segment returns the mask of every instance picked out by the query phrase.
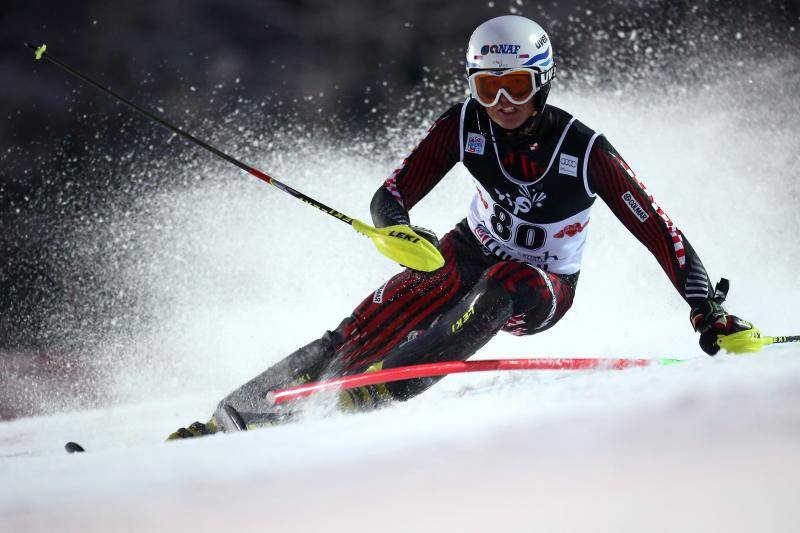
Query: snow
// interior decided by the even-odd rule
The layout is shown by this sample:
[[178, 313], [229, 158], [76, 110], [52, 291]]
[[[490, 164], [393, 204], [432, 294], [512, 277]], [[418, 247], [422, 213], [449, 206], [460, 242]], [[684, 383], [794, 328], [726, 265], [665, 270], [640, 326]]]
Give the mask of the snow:
[[[209, 408], [199, 398], [182, 398], [11, 422], [2, 425], [3, 531], [45, 531], [105, 531], [182, 530], [188, 526], [201, 531], [266, 528], [285, 531], [340, 531], [380, 526], [380, 530], [530, 530], [699, 531], [795, 531], [800, 522], [796, 509], [800, 402], [798, 350], [782, 348], [751, 357], [694, 360], [681, 366], [563, 375], [530, 373], [488, 377], [458, 376], [405, 405], [365, 415], [316, 418], [281, 428], [176, 443], [162, 444], [163, 435], [186, 421], [186, 413]], [[89, 450], [84, 455], [67, 455], [60, 446], [75, 438]]]
[[[146, 287], [148, 308], [159, 320], [135, 339], [110, 339], [96, 351], [111, 354], [113, 401], [106, 407], [20, 419], [0, 424], [0, 531], [410, 531], [800, 531], [800, 348], [774, 345], [755, 355], [708, 357], [701, 353], [687, 319], [687, 309], [652, 258], [599, 203], [595, 208], [576, 303], [565, 319], [551, 330], [531, 338], [498, 336], [478, 357], [569, 356], [680, 356], [688, 363], [618, 371], [514, 373], [452, 376], [410, 402], [363, 415], [338, 415], [316, 402], [301, 423], [258, 431], [164, 444], [162, 439], [175, 428], [207, 417], [220, 397], [290, 351], [334, 325], [396, 269], [348, 228], [265, 186], [238, 178], [232, 170], [228, 180], [148, 199], [168, 222], [145, 242], [152, 254], [123, 274], [120, 285]], [[732, 279], [729, 310], [757, 323], [766, 334], [800, 334], [794, 310], [800, 294], [796, 175], [797, 128], [764, 102], [744, 111], [734, 104], [743, 94], [719, 87], [677, 101], [552, 92], [553, 101], [605, 132], [699, 252], [712, 276]], [[388, 169], [368, 159], [339, 154], [331, 147], [325, 160], [287, 162], [282, 180], [340, 210], [367, 219], [368, 198]], [[472, 191], [463, 169], [457, 168], [414, 210], [413, 219], [443, 234], [461, 217]], [[741, 124], [754, 118], [770, 124], [769, 135], [755, 136]], [[88, 453], [67, 455], [62, 445], [71, 439], [83, 444]], [[59, 398], [43, 399], [41, 405], [59, 407]]]

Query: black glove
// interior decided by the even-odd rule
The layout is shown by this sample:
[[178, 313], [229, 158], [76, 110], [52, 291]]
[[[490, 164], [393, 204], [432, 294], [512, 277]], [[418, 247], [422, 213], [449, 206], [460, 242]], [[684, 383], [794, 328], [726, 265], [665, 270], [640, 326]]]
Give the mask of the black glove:
[[410, 224], [410, 228], [414, 230], [415, 233], [429, 242], [438, 249], [439, 247], [439, 240], [435, 233], [431, 230]]
[[754, 328], [753, 324], [728, 313], [722, 305], [726, 298], [729, 287], [729, 281], [723, 277], [716, 286], [713, 296], [691, 310], [690, 320], [695, 330], [700, 332], [699, 344], [703, 351], [712, 356], [716, 354], [720, 348], [718, 344], [718, 335], [726, 335]]

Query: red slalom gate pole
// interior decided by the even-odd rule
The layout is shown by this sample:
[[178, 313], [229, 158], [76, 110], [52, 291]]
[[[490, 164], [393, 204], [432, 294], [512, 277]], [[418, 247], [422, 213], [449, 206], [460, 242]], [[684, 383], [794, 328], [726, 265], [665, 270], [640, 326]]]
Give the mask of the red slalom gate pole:
[[685, 360], [664, 358], [652, 359], [632, 358], [524, 358], [522, 359], [508, 359], [442, 362], [407, 366], [346, 376], [273, 391], [267, 394], [267, 401], [275, 405], [306, 397], [320, 392], [350, 389], [365, 386], [419, 378], [432, 377], [460, 373], [518, 370], [584, 370], [597, 369], [620, 370], [633, 367], [642, 367], [654, 364], [667, 365], [683, 362]]

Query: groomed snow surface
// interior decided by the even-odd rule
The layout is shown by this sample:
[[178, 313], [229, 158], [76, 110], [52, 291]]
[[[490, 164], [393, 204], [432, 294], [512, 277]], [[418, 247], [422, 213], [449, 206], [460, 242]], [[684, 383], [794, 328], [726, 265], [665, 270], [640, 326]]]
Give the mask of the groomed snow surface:
[[[496, 337], [477, 357], [684, 357], [687, 364], [620, 371], [495, 373], [452, 376], [410, 402], [364, 415], [333, 415], [323, 403], [312, 405], [301, 424], [175, 443], [162, 442], [175, 428], [209, 416], [219, 397], [333, 325], [397, 269], [342, 225], [233, 172], [191, 192], [146, 199], [162, 207], [169, 222], [153, 240], [152, 255], [131, 269], [123, 283], [145, 285], [156, 324], [135, 339], [110, 339], [97, 353], [114, 353], [114, 360], [97, 359], [113, 371], [105, 393], [114, 399], [104, 408], [17, 419], [0, 425], [0, 531], [632, 531], [800, 531], [800, 348], [775, 345], [754, 356], [709, 358], [700, 352], [687, 320], [688, 310], [650, 255], [620, 225], [601, 202], [596, 205], [575, 306], [556, 328], [531, 338]], [[768, 334], [800, 334], [795, 310], [800, 294], [796, 170], [797, 131], [765, 103], [743, 116], [735, 104], [743, 95], [712, 88], [671, 102], [553, 92], [552, 101], [604, 131], [697, 249], [715, 281], [721, 274], [733, 280], [728, 309], [756, 323]], [[368, 159], [347, 158], [333, 150], [286, 167], [284, 181], [344, 211], [366, 219], [370, 194], [390, 169]], [[413, 212], [414, 221], [443, 234], [462, 217], [473, 189], [460, 165]], [[771, 126], [759, 137], [742, 125], [756, 116]], [[88, 453], [68, 456], [62, 447], [70, 439], [84, 444]], [[58, 408], [58, 399], [39, 394], [41, 409]]]
[[[187, 420], [185, 414], [208, 412], [208, 401], [183, 398], [16, 421], [2, 425], [2, 531], [108, 531], [183, 530], [346, 531], [797, 531], [800, 515], [797, 510], [800, 418], [800, 353], [795, 349], [746, 359], [698, 360], [682, 366], [575, 375], [458, 376], [407, 405], [371, 414], [310, 420], [286, 427], [169, 444], [160, 442], [164, 435]], [[61, 446], [69, 439], [78, 439], [89, 451], [81, 455], [67, 455]]]

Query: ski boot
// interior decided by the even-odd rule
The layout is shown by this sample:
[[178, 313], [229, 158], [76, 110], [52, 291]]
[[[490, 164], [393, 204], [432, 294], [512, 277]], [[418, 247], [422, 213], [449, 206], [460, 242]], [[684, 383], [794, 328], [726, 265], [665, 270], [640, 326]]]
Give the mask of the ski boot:
[[166, 441], [206, 436], [218, 433], [228, 433], [278, 425], [289, 421], [289, 415], [285, 413], [247, 413], [241, 414], [234, 408], [227, 404], [222, 404], [208, 422], [204, 423], [197, 421], [185, 428], [180, 428], [167, 437]]
[[191, 424], [186, 428], [182, 427], [168, 436], [167, 441], [205, 436], [214, 434], [220, 431], [220, 429], [214, 417], [213, 417], [206, 423], [202, 423], [198, 421]]
[[[345, 390], [338, 393], [337, 400], [337, 406], [340, 411], [347, 412], [362, 412], [380, 408], [392, 403], [397, 399], [392, 393], [385, 383], [380, 383], [375, 385], [371, 385]], [[379, 361], [366, 369], [365, 372], [376, 372], [383, 369], [383, 361]]]

